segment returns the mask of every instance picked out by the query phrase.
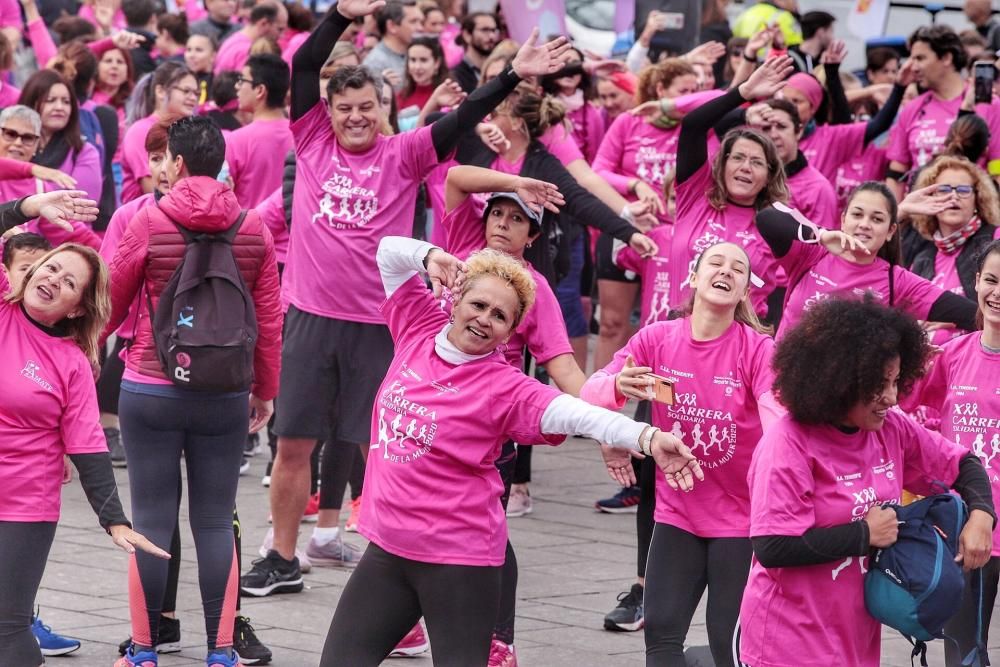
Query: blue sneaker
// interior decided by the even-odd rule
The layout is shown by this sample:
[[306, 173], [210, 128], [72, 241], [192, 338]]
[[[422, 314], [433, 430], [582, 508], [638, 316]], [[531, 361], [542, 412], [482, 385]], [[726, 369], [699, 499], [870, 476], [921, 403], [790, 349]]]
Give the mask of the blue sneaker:
[[640, 488], [637, 486], [624, 487], [613, 497], [600, 500], [595, 503], [595, 509], [601, 512], [614, 514], [621, 513], [636, 513], [640, 502], [641, 492]]
[[81, 642], [77, 640], [64, 637], [53, 632], [50, 627], [42, 623], [41, 619], [36, 615], [32, 621], [32, 631], [39, 645], [43, 656], [60, 656], [69, 654], [77, 650], [81, 647]]
[[157, 667], [158, 663], [158, 657], [155, 651], [142, 651], [135, 654], [135, 646], [130, 646], [127, 650], [124, 656], [114, 663], [114, 667]]
[[224, 651], [210, 653], [206, 659], [206, 667], [242, 667], [241, 665], [239, 656], [234, 652], [233, 652], [231, 657]]

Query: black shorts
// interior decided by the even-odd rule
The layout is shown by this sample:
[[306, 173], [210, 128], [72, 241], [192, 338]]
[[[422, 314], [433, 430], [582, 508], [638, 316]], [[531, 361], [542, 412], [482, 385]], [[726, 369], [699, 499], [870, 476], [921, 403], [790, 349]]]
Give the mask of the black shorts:
[[370, 441], [371, 420], [375, 396], [392, 360], [394, 347], [388, 328], [384, 325], [346, 321], [306, 313], [291, 306], [285, 317], [279, 394], [277, 400], [274, 430], [278, 436], [323, 440], [334, 438], [343, 442], [363, 444]]
[[639, 283], [639, 277], [631, 272], [627, 274], [614, 263], [612, 250], [615, 238], [603, 232], [598, 239], [596, 247], [595, 272], [598, 280], [608, 280], [616, 282], [633, 283]]

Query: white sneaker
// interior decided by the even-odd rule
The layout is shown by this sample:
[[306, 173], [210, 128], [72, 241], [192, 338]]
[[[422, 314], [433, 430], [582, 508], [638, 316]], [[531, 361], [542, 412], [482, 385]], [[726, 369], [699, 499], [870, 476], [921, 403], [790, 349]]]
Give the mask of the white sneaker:
[[[258, 552], [262, 558], [266, 558], [268, 553], [273, 547], [273, 528], [269, 528]], [[295, 555], [299, 561], [299, 568], [302, 573], [307, 573], [311, 571], [311, 561], [305, 553], [296, 548]]]
[[532, 500], [530, 494], [526, 485], [514, 485], [511, 490], [506, 511], [506, 517], [511, 518], [520, 517], [529, 514], [533, 512]]
[[307, 556], [319, 565], [329, 565], [349, 567], [356, 566], [362, 555], [362, 551], [355, 545], [344, 542], [342, 534], [338, 534], [336, 538], [324, 544], [318, 543], [313, 536], [307, 545], [306, 552]]

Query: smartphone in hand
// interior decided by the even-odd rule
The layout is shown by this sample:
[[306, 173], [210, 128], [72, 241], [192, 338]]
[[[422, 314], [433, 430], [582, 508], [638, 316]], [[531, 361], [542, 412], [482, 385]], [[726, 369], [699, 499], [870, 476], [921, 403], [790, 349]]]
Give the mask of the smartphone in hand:
[[996, 77], [996, 67], [992, 61], [978, 61], [974, 63], [974, 95], [976, 104], [988, 104], [992, 102], [993, 90], [993, 84]]

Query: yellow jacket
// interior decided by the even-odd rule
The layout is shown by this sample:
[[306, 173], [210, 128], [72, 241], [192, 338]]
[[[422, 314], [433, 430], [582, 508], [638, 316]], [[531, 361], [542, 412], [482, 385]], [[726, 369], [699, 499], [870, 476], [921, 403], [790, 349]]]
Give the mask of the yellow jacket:
[[765, 1], [749, 7], [738, 16], [732, 27], [733, 36], [748, 39], [765, 27], [773, 23], [779, 26], [784, 37], [786, 47], [802, 44], [803, 39], [800, 27], [796, 18], [790, 11], [783, 10]]

